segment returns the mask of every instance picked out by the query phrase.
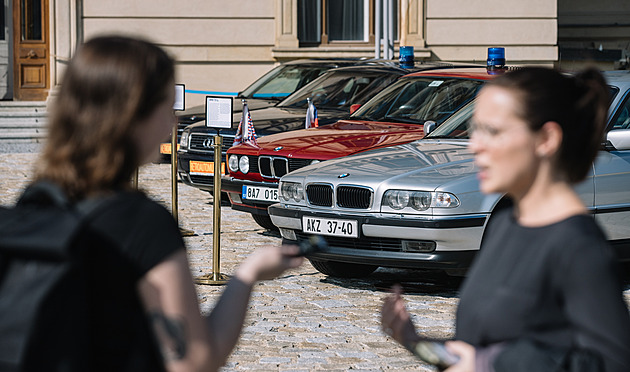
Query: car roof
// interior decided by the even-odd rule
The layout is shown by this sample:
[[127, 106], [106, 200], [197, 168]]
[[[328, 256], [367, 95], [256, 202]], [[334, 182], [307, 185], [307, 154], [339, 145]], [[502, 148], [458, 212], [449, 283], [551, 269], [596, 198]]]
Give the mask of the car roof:
[[607, 80], [614, 81], [626, 82], [630, 82], [630, 70], [616, 70], [612, 71], [603, 71], [602, 73]]
[[601, 72], [609, 85], [615, 86], [619, 88], [623, 91], [630, 89], [630, 70], [616, 70], [614, 71], [607, 71]]
[[407, 77], [446, 77], [459, 78], [483, 80], [488, 80], [492, 78], [498, 76], [496, 72], [489, 71], [484, 67], [476, 67], [472, 68], [457, 68], [441, 69], [425, 71], [415, 72], [404, 76]]
[[399, 62], [390, 60], [368, 60], [355, 65], [343, 67], [327, 71], [330, 73], [348, 71], [350, 72], [365, 71], [371, 68], [375, 71], [392, 71], [399, 72], [406, 75], [410, 73], [436, 69], [452, 69], [456, 68], [460, 69], [471, 68], [481, 68], [480, 65], [474, 64], [469, 64], [434, 61], [428, 61], [416, 62], [412, 68], [404, 68], [400, 66]]
[[282, 62], [283, 65], [310, 65], [333, 64], [350, 65], [363, 62], [368, 60], [365, 58], [324, 58], [322, 59], [313, 58], [309, 59], [301, 59]]

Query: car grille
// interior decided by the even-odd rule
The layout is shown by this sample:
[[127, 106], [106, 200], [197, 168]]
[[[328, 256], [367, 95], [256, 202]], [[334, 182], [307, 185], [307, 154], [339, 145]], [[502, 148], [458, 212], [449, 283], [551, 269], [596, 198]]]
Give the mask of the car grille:
[[214, 181], [214, 176], [205, 176], [189, 175], [190, 182], [194, 184], [207, 185], [212, 185], [214, 184], [213, 179]]
[[[262, 156], [259, 158], [254, 156], [250, 156], [250, 169], [253, 169], [252, 164], [256, 164], [257, 173], [259, 171], [262, 176], [266, 178], [278, 179], [288, 173], [301, 168], [310, 164], [313, 160], [309, 159], [288, 159], [284, 157], [278, 157]], [[253, 170], [249, 171], [253, 173]]]
[[362, 187], [346, 186], [337, 186], [337, 204], [339, 207], [355, 209], [367, 209], [370, 207], [372, 198], [372, 192], [370, 189]]
[[277, 157], [261, 156], [258, 160], [259, 169], [260, 173], [263, 177], [276, 179], [281, 177], [288, 173], [288, 162], [286, 158], [282, 157]]
[[333, 199], [333, 190], [331, 185], [323, 184], [311, 184], [306, 187], [306, 193], [309, 203], [317, 206], [332, 207]]
[[289, 159], [289, 172], [299, 169], [308, 165], [313, 161], [310, 159]]
[[257, 173], [261, 172], [259, 170], [258, 157], [256, 156], [252, 156], [248, 155], [247, 157], [249, 158], [249, 169], [248, 173]]
[[[208, 153], [213, 153], [214, 151], [213, 145], [214, 141], [214, 135], [207, 134], [191, 133], [190, 140], [189, 151]], [[224, 155], [228, 149], [233, 145], [234, 139], [234, 135], [223, 135], [222, 152]]]
[[[362, 250], [383, 251], [402, 252], [402, 240], [394, 238], [381, 238], [377, 237], [361, 238], [346, 238], [329, 236], [325, 236], [327, 244], [332, 247], [353, 249]], [[299, 243], [300, 242], [308, 239], [309, 235], [297, 231], [296, 235]]]

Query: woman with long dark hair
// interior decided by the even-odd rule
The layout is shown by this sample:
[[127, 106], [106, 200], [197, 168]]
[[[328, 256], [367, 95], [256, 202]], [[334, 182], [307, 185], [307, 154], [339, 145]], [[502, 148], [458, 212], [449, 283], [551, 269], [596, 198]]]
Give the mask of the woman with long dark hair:
[[[570, 77], [552, 69], [529, 67], [510, 72], [489, 82], [482, 88], [476, 101], [469, 148], [474, 152], [481, 192], [504, 193], [513, 201], [513, 206], [499, 211], [489, 222], [481, 248], [462, 287], [456, 322], [456, 341], [447, 342], [446, 347], [461, 359], [446, 371], [556, 371], [571, 360], [603, 365], [603, 371], [630, 371], [630, 318], [623, 297], [615, 253], [572, 187], [587, 177], [603, 138], [609, 100], [607, 87], [601, 73], [591, 69]], [[383, 303], [382, 325], [397, 341], [408, 346], [421, 338], [416, 334], [398, 289]]]
[[90, 370], [117, 371], [216, 371], [224, 364], [237, 341], [242, 327], [251, 290], [256, 280], [271, 279], [289, 268], [297, 267], [302, 261], [296, 246], [267, 247], [254, 252], [237, 269], [216, 306], [207, 318], [201, 315], [182, 237], [173, 216], [162, 206], [130, 187], [130, 178], [137, 167], [151, 161], [157, 156], [160, 142], [171, 133], [175, 120], [172, 109], [174, 101], [174, 61], [159, 47], [139, 39], [117, 36], [95, 37], [81, 45], [65, 71], [60, 89], [51, 106], [48, 139], [38, 164], [35, 182], [45, 181], [57, 185], [70, 201], [77, 203], [90, 198], [106, 198], [107, 202], [89, 222], [89, 228], [102, 243], [89, 248], [93, 318], [94, 327], [90, 340], [93, 366]]

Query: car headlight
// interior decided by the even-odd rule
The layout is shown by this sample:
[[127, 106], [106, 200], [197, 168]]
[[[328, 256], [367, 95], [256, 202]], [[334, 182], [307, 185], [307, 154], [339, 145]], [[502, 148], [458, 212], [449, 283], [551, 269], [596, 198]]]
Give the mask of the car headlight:
[[387, 190], [383, 196], [381, 204], [383, 212], [390, 208], [393, 211], [402, 211], [409, 207], [409, 212], [418, 211], [424, 211], [430, 208], [453, 208], [460, 205], [458, 198], [454, 195], [450, 193], [442, 192], [414, 191], [404, 190]]
[[184, 130], [181, 135], [180, 140], [180, 150], [186, 150], [188, 147], [189, 136], [190, 132], [185, 130]]
[[310, 165], [316, 164], [320, 162], [320, 160], [314, 159], [316, 160], [312, 160], [310, 163]]
[[393, 209], [400, 210], [408, 206], [410, 198], [410, 192], [403, 190], [391, 190], [386, 193], [384, 197], [384, 201]]
[[297, 182], [293, 188], [292, 187], [293, 194], [293, 198], [298, 202], [304, 199], [304, 192], [302, 184], [298, 183]]
[[238, 156], [233, 154], [230, 154], [228, 158], [228, 167], [231, 173], [234, 173], [238, 171]]
[[420, 192], [416, 191], [411, 193], [410, 202], [410, 206], [414, 209], [419, 211], [423, 211], [428, 209], [431, 205], [432, 197], [431, 193], [427, 192]]
[[304, 191], [303, 187], [301, 183], [291, 182], [280, 182], [280, 196], [286, 201], [294, 201], [299, 202], [304, 199]]
[[238, 166], [243, 174], [247, 174], [249, 171], [249, 165], [250, 167], [249, 161], [249, 157], [247, 156], [241, 156], [238, 162]]

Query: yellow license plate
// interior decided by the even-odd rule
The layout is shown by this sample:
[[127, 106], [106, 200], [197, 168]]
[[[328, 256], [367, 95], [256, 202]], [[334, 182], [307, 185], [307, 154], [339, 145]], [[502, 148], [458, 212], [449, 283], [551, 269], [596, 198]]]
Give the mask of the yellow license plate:
[[[161, 144], [160, 145], [160, 153], [163, 154], [170, 155], [171, 153], [171, 143], [163, 143]], [[180, 147], [180, 146], [178, 143], [177, 148], [178, 151]]]
[[[192, 161], [192, 159], [189, 163], [189, 171], [191, 175], [204, 175], [209, 176], [214, 175], [214, 162]], [[225, 175], [225, 163], [221, 163], [221, 173]]]

